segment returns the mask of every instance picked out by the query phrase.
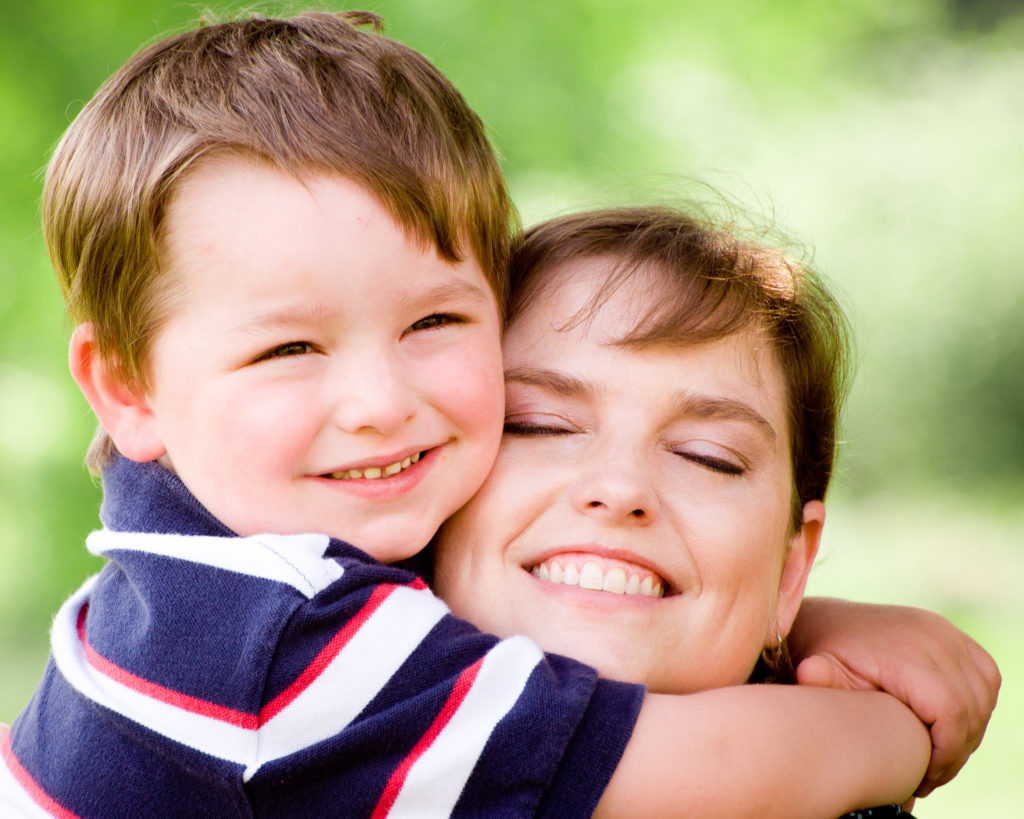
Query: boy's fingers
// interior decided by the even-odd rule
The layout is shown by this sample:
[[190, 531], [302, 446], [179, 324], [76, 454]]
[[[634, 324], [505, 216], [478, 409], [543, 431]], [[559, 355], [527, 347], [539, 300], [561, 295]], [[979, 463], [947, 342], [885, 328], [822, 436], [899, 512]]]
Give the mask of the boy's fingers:
[[967, 637], [967, 655], [971, 661], [962, 667], [965, 692], [959, 696], [949, 696], [952, 692], [946, 691], [947, 701], [943, 707], [934, 707], [935, 718], [930, 727], [933, 749], [933, 755], [925, 778], [916, 792], [916, 796], [924, 796], [953, 779], [981, 743], [997, 701], [1002, 678], [994, 660], [982, 647]]
[[935, 721], [930, 728], [932, 747], [932, 755], [923, 781], [915, 793], [918, 797], [926, 795], [936, 788], [951, 780], [964, 764], [976, 746], [969, 743], [968, 736], [968, 721], [965, 713], [961, 713], [960, 718], [948, 717]]
[[801, 660], [795, 670], [796, 679], [798, 684], [803, 685], [821, 687], [839, 687], [839, 681], [831, 663], [819, 655], [814, 655]]
[[972, 639], [968, 638], [968, 652], [977, 670], [979, 679], [974, 687], [978, 698], [984, 723], [982, 733], [996, 705], [1002, 680], [997, 664], [990, 654], [979, 644]]

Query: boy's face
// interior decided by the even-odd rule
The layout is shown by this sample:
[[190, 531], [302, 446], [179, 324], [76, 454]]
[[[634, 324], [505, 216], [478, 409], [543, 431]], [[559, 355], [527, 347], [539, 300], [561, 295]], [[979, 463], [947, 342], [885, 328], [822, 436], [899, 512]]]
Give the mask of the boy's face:
[[387, 563], [422, 550], [440, 524], [474, 493], [492, 465], [501, 433], [503, 403], [499, 318], [492, 291], [474, 258], [452, 265], [408, 237], [373, 196], [348, 178], [324, 173], [294, 176], [255, 161], [230, 156], [207, 161], [184, 177], [168, 212], [162, 256], [170, 305], [152, 348], [146, 400], [166, 455], [161, 459], [214, 515], [238, 534], [320, 532], [346, 540]]
[[744, 682], [763, 647], [774, 642], [778, 601], [802, 594], [795, 572], [784, 572], [789, 537], [791, 477], [785, 395], [780, 371], [761, 335], [748, 331], [696, 346], [631, 348], [606, 342], [627, 332], [651, 300], [650, 294], [626, 285], [601, 306], [592, 323], [572, 321], [590, 303], [611, 262], [596, 260], [567, 265], [561, 285], [544, 293], [505, 331], [506, 431], [496, 465], [481, 491], [444, 526], [437, 542], [435, 587], [457, 614], [498, 635], [526, 634], [546, 650], [569, 655], [594, 665], [606, 676], [645, 683], [655, 692], [683, 692]]

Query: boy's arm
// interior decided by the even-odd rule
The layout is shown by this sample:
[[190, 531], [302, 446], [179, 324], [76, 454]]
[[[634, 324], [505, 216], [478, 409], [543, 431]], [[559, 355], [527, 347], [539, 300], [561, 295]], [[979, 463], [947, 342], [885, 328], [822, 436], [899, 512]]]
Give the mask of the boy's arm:
[[777, 685], [745, 685], [679, 696], [650, 694], [645, 699], [632, 737], [594, 816], [661, 816], [743, 817], [748, 816], [820, 819], [875, 805], [905, 801], [917, 785], [927, 765], [929, 746], [927, 731], [908, 708], [887, 694]]
[[923, 796], [952, 779], [980, 743], [996, 703], [1001, 680], [995, 661], [981, 646], [947, 620], [934, 613], [910, 607], [862, 604], [827, 598], [806, 598], [789, 639], [797, 663], [797, 679], [800, 684], [855, 689], [882, 689], [907, 704], [930, 729], [933, 750], [930, 765], [916, 795]]

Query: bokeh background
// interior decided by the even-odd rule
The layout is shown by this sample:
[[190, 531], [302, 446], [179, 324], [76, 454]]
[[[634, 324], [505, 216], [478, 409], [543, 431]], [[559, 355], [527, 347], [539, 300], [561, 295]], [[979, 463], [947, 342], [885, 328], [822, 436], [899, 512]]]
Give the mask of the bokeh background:
[[[726, 192], [803, 242], [849, 305], [858, 332], [858, 374], [844, 429], [845, 446], [813, 592], [933, 607], [978, 638], [1001, 664], [1005, 682], [985, 743], [956, 781], [917, 805], [920, 817], [1011, 816], [1024, 804], [1024, 685], [1024, 234], [1024, 7], [1013, 0], [721, 0], [490, 0], [367, 0], [363, 6], [384, 14], [390, 34], [423, 52], [453, 79], [490, 128], [525, 223], [581, 207], [677, 198], [694, 193], [694, 179]], [[98, 564], [84, 550], [83, 537], [95, 524], [98, 492], [80, 463], [94, 424], [65, 369], [67, 327], [38, 226], [40, 176], [55, 140], [102, 80], [141, 44], [196, 22], [203, 8], [169, 0], [6, 0], [0, 38], [0, 721], [10, 721], [33, 688], [45, 663], [47, 623], [58, 605]], [[262, 5], [268, 14], [288, 7]]]

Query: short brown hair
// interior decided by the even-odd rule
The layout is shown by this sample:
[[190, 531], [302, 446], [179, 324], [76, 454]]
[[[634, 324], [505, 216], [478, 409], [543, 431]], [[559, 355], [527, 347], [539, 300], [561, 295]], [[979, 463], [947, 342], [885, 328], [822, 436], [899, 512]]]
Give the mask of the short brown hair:
[[[737, 230], [666, 207], [638, 207], [587, 212], [556, 218], [527, 230], [512, 246], [510, 322], [546, 291], [557, 268], [576, 260], [606, 256], [615, 261], [607, 282], [576, 320], [586, 322], [619, 284], [636, 275], [651, 275], [658, 295], [617, 343], [638, 347], [659, 344], [690, 344], [719, 339], [753, 326], [762, 330], [771, 341], [786, 384], [793, 478], [791, 528], [800, 530], [804, 503], [825, 498], [834, 466], [839, 413], [847, 390], [850, 368], [850, 333], [846, 316], [819, 276], [774, 248], [744, 238]], [[661, 299], [667, 283], [671, 297]]]
[[503, 310], [507, 291], [507, 255], [515, 217], [498, 163], [481, 122], [451, 83], [421, 54], [380, 34], [380, 18], [367, 12], [309, 13], [286, 19], [251, 18], [202, 26], [160, 41], [138, 52], [101, 87], [64, 134], [49, 165], [43, 196], [43, 226], [52, 261], [74, 322], [93, 322], [100, 354], [118, 367], [118, 375], [132, 387], [145, 387], [148, 350], [166, 310], [159, 287], [159, 241], [164, 213], [182, 174], [204, 157], [226, 152], [247, 153], [290, 172], [327, 171], [347, 176], [378, 197], [400, 226], [452, 262], [471, 252], [480, 263]]

